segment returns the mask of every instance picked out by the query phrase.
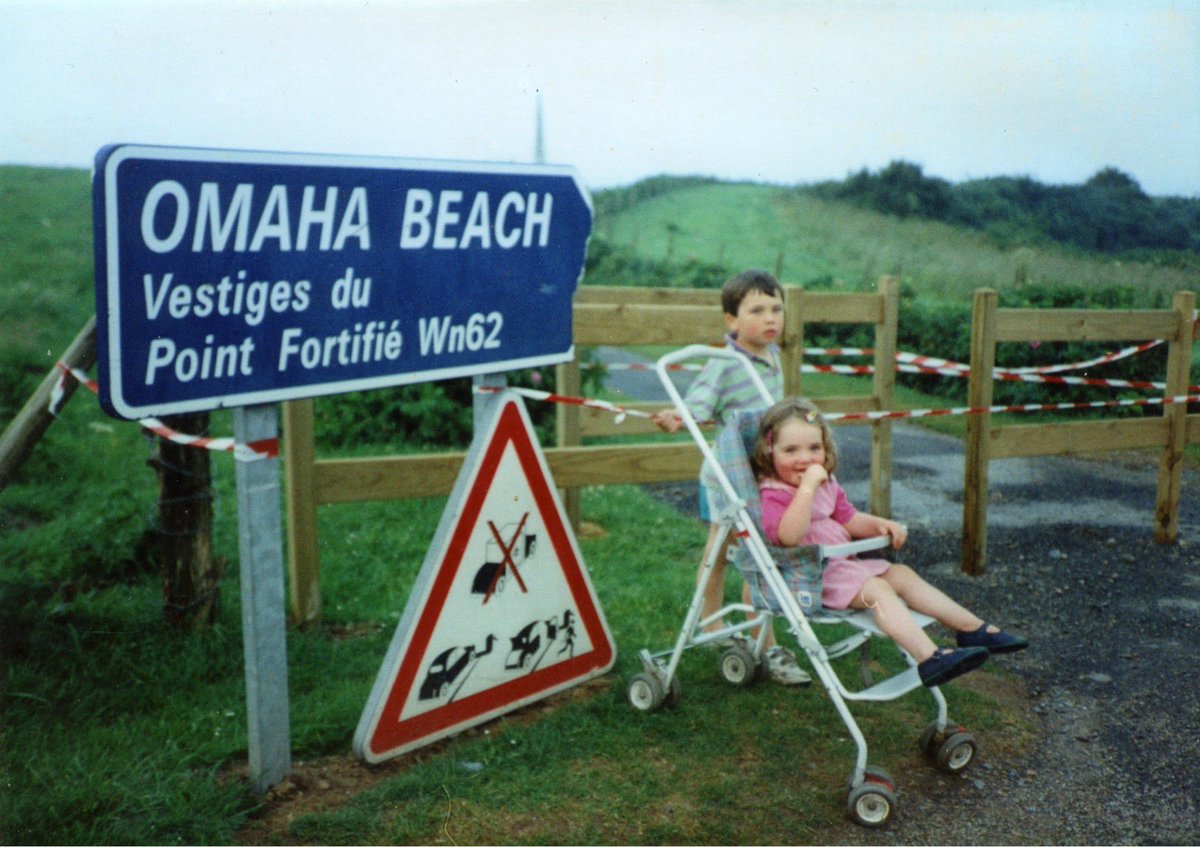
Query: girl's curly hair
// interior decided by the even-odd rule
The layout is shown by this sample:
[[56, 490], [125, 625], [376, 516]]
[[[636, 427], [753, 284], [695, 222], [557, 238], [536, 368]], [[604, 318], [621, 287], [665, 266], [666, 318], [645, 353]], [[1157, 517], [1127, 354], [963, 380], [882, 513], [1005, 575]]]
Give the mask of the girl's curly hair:
[[831, 475], [838, 465], [838, 454], [831, 427], [817, 407], [805, 398], [790, 398], [777, 403], [765, 412], [760, 420], [754, 453], [751, 457], [751, 465], [756, 478], [774, 476], [775, 471], [772, 450], [779, 431], [786, 422], [797, 420], [816, 425], [821, 431], [825, 454], [825, 468]]

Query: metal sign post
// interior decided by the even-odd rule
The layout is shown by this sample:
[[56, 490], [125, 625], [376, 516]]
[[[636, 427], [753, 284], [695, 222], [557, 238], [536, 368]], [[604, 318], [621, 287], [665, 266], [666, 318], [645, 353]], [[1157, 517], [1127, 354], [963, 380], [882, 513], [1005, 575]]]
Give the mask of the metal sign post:
[[[249, 777], [252, 788], [260, 793], [283, 780], [290, 770], [290, 729], [286, 641], [285, 595], [278, 458], [272, 457], [254, 461], [240, 461], [236, 467], [241, 595], [247, 700]], [[238, 443], [249, 444], [277, 438], [278, 416], [275, 404], [233, 409], [234, 433]]]

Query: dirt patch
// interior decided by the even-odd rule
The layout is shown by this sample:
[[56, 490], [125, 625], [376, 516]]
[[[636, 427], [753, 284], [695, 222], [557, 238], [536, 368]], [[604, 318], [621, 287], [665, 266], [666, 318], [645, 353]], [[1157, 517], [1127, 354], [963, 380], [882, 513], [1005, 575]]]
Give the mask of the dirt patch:
[[[235, 834], [236, 843], [246, 845], [303, 844], [290, 836], [292, 821], [309, 814], [335, 810], [371, 788], [431, 759], [444, 755], [449, 745], [486, 732], [494, 734], [510, 727], [528, 724], [565, 705], [608, 693], [614, 681], [610, 676], [591, 680], [448, 738], [378, 765], [368, 765], [349, 753], [302, 761], [293, 761], [291, 771], [285, 780], [268, 791], [260, 808], [246, 825]], [[246, 762], [225, 769], [219, 779], [246, 782], [248, 778]]]

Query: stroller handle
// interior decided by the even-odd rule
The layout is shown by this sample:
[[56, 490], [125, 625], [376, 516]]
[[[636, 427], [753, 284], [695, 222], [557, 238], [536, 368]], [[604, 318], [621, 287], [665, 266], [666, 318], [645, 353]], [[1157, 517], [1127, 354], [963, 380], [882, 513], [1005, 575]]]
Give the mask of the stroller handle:
[[[733, 487], [700, 429], [698, 423], [684, 402], [681, 394], [667, 372], [670, 367], [689, 360], [719, 358], [732, 360], [741, 365], [751, 379], [768, 407], [774, 403], [774, 399], [750, 361], [744, 355], [728, 349], [699, 344], [693, 344], [665, 354], [656, 361], [656, 371], [668, 395], [705, 459], [716, 471], [715, 475], [730, 503], [739, 507], [745, 504]], [[851, 541], [838, 545], [819, 545], [822, 557], [831, 556], [846, 556], [890, 546], [891, 540], [886, 535]]]

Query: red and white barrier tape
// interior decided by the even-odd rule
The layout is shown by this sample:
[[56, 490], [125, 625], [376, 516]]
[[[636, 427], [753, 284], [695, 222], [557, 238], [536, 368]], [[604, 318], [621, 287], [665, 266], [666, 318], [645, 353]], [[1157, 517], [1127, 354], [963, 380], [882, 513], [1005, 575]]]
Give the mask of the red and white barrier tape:
[[542, 401], [600, 409], [616, 415], [615, 422], [619, 424], [628, 416], [632, 416], [644, 418], [652, 418], [653, 414], [637, 409], [631, 409], [607, 401], [562, 395], [534, 389], [511, 387], [475, 386], [474, 391], [480, 394], [496, 394], [505, 391], [512, 391], [530, 399]]
[[[1145, 390], [1165, 390], [1166, 382], [1130, 380], [1110, 378], [1061, 376], [1046, 374], [1000, 370], [996, 370], [993, 377], [997, 381], [1008, 381], [1063, 385], [1081, 385], [1099, 387], [1136, 389]], [[969, 377], [969, 371], [944, 368], [930, 368], [911, 365], [898, 365], [897, 370], [904, 372], [934, 374], [962, 378]], [[1200, 386], [1187, 386], [1188, 391], [1200, 391]]]
[[[278, 440], [273, 438], [245, 444], [239, 443], [228, 437], [213, 438], [185, 434], [166, 426], [160, 419], [149, 417], [137, 421], [141, 426], [161, 437], [181, 445], [221, 452], [230, 452], [238, 461], [256, 461], [261, 459], [278, 457], [279, 452]], [[64, 395], [65, 381], [68, 375], [95, 394], [99, 393], [99, 385], [85, 373], [59, 362], [60, 377], [51, 393], [49, 412], [55, 416]]]
[[[1183, 404], [1200, 402], [1200, 394], [1134, 399], [1069, 403], [998, 405], [986, 407], [955, 407], [944, 409], [929, 409], [843, 413], [823, 413], [823, 417], [832, 421], [877, 420], [977, 414], [989, 413], [993, 414], [1046, 411], [1060, 411], [1097, 408]], [[616, 422], [620, 423], [629, 415], [645, 418], [655, 417], [650, 413], [636, 409], [631, 409], [606, 401], [555, 394], [539, 390], [515, 387], [475, 386], [475, 393], [497, 394], [508, 390], [530, 399], [601, 409], [617, 415]]]
[[[995, 369], [994, 376], [995, 381], [1010, 381], [1065, 385], [1080, 385], [1100, 387], [1152, 390], [1164, 390], [1167, 386], [1164, 382], [1143, 381], [1090, 377], [1059, 376], [1046, 373], [1036, 373], [1019, 369]], [[913, 357], [912, 361], [920, 360], [928, 364], [898, 364], [896, 368], [899, 372], [939, 375], [960, 378], [969, 377], [969, 370], [966, 366], [944, 360], [921, 357]], [[873, 365], [840, 365], [836, 364], [820, 365], [805, 364], [801, 366], [801, 373], [817, 373], [851, 375], [871, 375], [876, 371]], [[1200, 391], [1200, 386], [1189, 386], [1188, 391]], [[623, 369], [635, 369], [624, 365], [616, 367]], [[939, 367], [931, 363], [945, 363]]]
[[[1118, 350], [1090, 360], [1072, 363], [994, 369], [995, 380], [1042, 382], [1057, 382], [1039, 377], [1068, 371], [1081, 370], [1117, 361], [1164, 344], [1163, 340], [1153, 340]], [[969, 365], [951, 360], [900, 351], [895, 356], [898, 371], [964, 377], [969, 374]], [[820, 365], [804, 364], [800, 370], [809, 373], [832, 373], [862, 375], [874, 373], [874, 367], [869, 365]], [[805, 348], [804, 355], [819, 356], [873, 356], [874, 348]], [[1081, 384], [1125, 388], [1143, 388], [1162, 389], [1166, 385], [1162, 383], [1133, 383], [1122, 380], [1101, 380], [1096, 381], [1060, 384]], [[652, 371], [656, 366], [645, 363], [613, 363], [606, 366], [610, 370]], [[703, 366], [696, 364], [678, 364], [667, 367], [671, 371], [699, 371]], [[1195, 385], [1188, 390], [1197, 390]]]
[[879, 411], [856, 413], [822, 413], [827, 420], [875, 420], [980, 414], [988, 413], [993, 414], [1047, 411], [1062, 411], [1093, 408], [1182, 404], [1200, 402], [1200, 394], [1176, 396], [1072, 403], [996, 405], [987, 407], [955, 407], [947, 409], [890, 411]]

